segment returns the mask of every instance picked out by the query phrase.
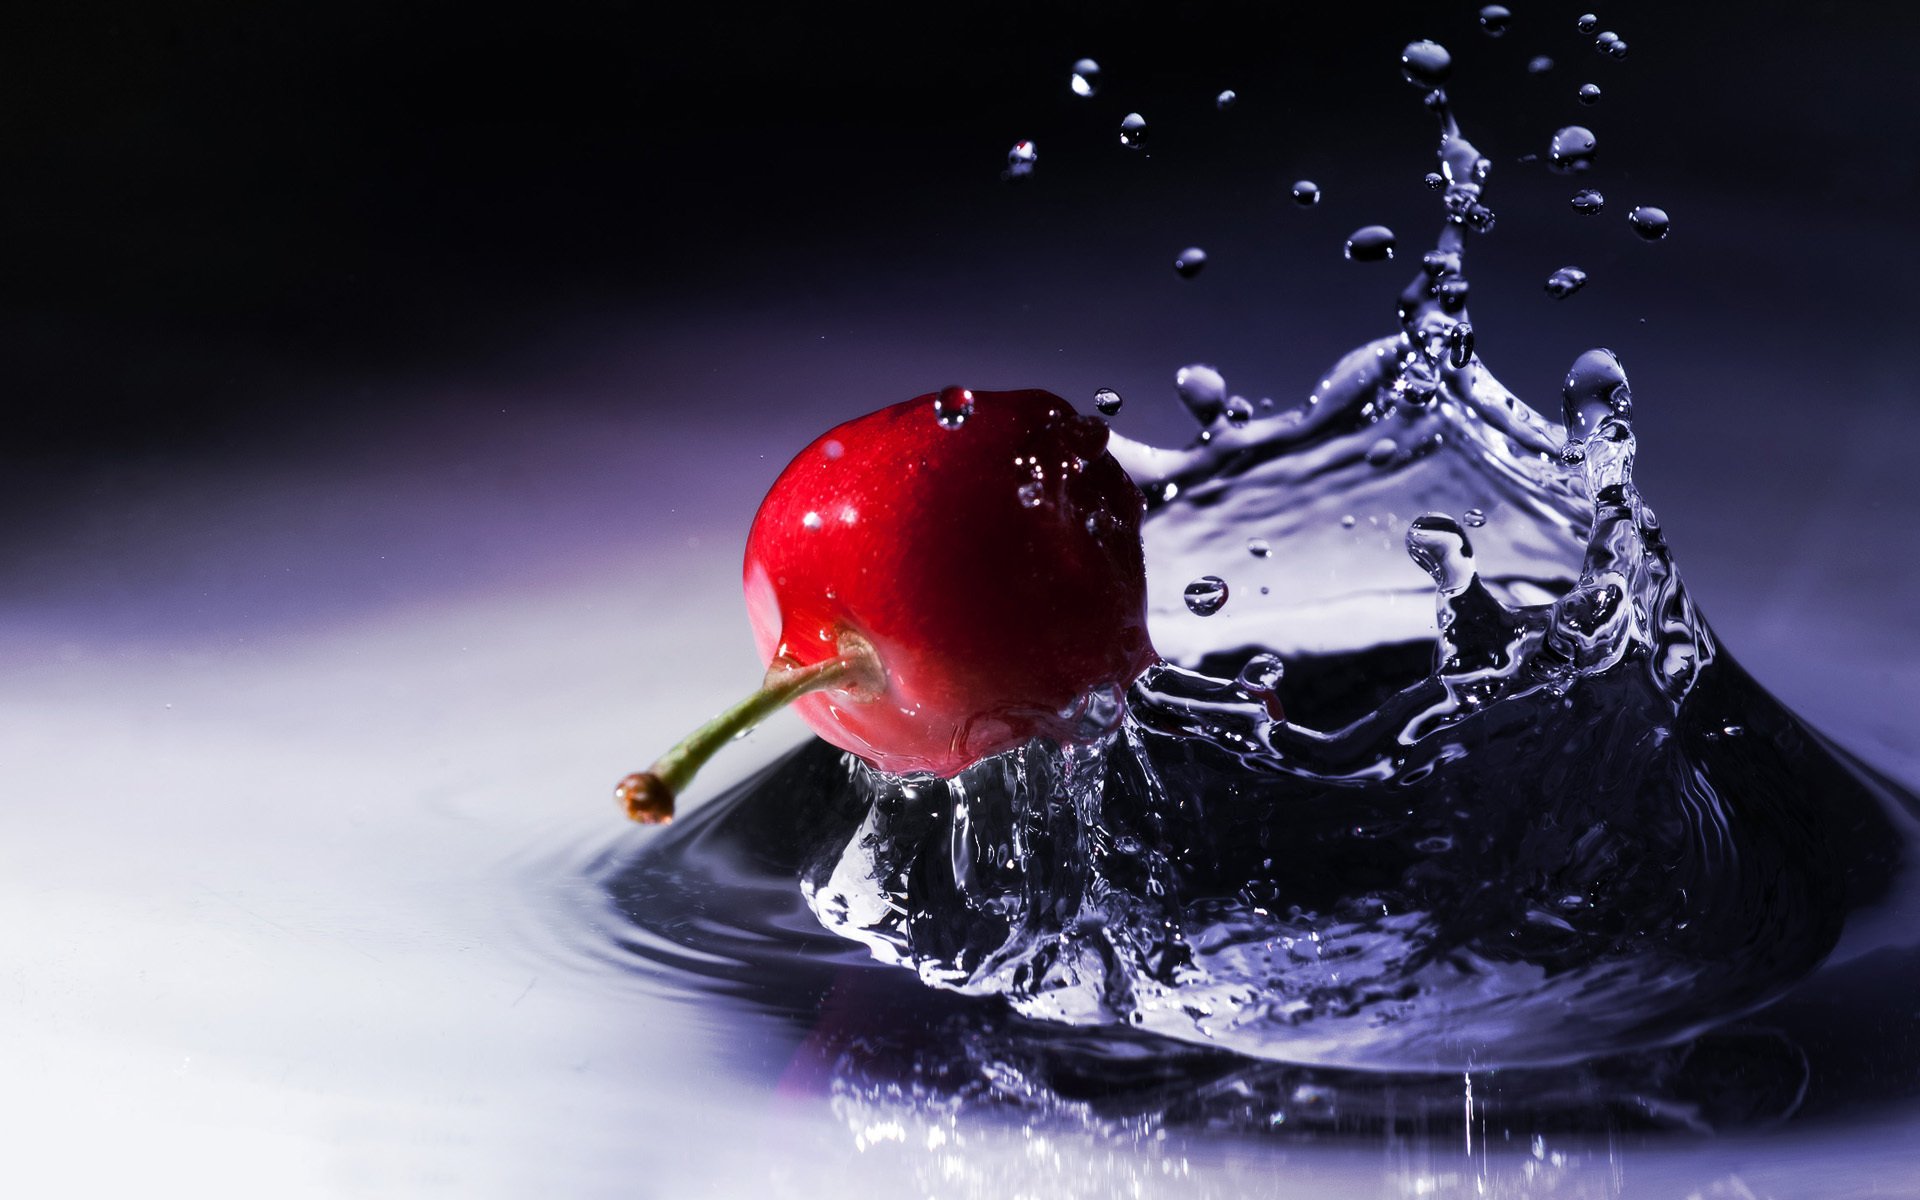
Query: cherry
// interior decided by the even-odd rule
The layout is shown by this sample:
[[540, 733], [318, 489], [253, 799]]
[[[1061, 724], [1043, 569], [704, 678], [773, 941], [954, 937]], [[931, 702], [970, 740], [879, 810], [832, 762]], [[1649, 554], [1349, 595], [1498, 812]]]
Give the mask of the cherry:
[[663, 756], [650, 771], [625, 778], [615, 793], [636, 821], [670, 820], [674, 795], [717, 748], [786, 702], [823, 738], [888, 772], [951, 776], [973, 762], [1040, 736], [1071, 741], [1075, 701], [1094, 688], [1127, 684], [1156, 657], [1147, 635], [1140, 521], [1146, 504], [1134, 483], [1106, 450], [1108, 427], [1045, 391], [977, 392], [951, 387], [844, 423], [811, 442], [781, 473], [755, 515], [745, 550], [744, 585], [756, 645], [769, 667], [764, 687]]

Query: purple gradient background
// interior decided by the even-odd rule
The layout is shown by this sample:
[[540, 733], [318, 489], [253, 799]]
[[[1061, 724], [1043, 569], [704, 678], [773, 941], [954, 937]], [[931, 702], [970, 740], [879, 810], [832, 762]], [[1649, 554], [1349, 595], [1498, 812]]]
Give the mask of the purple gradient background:
[[[1579, 5], [1523, 6], [1504, 40], [1472, 29], [1473, 4], [969, 7], [966, 11], [705, 9], [668, 16], [608, 5], [329, 7], [324, 15], [229, 4], [38, 12], [9, 47], [0, 166], [3, 539], [0, 854], [0, 998], [17, 1067], [0, 1109], [54, 1148], [92, 1144], [47, 1098], [175, 1108], [208, 1145], [249, 1145], [230, 1181], [380, 1193], [416, 1183], [509, 1194], [558, 1159], [567, 1192], [618, 1191], [628, 1128], [660, 1120], [668, 1071], [698, 1071], [703, 1032], [669, 1051], [684, 1015], [639, 1038], [589, 971], [561, 983], [501, 925], [497, 893], [543, 884], [533, 851], [606, 842], [605, 785], [755, 675], [738, 589], [738, 543], [761, 492], [793, 450], [831, 421], [949, 383], [1126, 394], [1119, 430], [1150, 441], [1187, 437], [1170, 378], [1185, 361], [1215, 362], [1237, 391], [1294, 402], [1344, 350], [1393, 329], [1392, 300], [1434, 226], [1430, 121], [1392, 66], [1402, 42], [1431, 35], [1456, 51], [1456, 104], [1493, 161], [1498, 231], [1469, 248], [1480, 354], [1509, 387], [1551, 415], [1564, 366], [1592, 344], [1621, 352], [1637, 393], [1641, 483], [1721, 637], [1761, 680], [1848, 748], [1920, 783], [1920, 475], [1911, 329], [1920, 234], [1920, 112], [1908, 59], [1920, 13], [1768, 3], [1710, 15], [1637, 4], [1602, 13], [1633, 45], [1626, 62], [1598, 59], [1571, 30]], [[1571, 182], [1514, 161], [1573, 120], [1598, 131], [1603, 217], [1570, 213]], [[647, 1143], [664, 1180], [755, 1183], [751, 1162], [718, 1169], [698, 1139]], [[1869, 1182], [1903, 1179], [1904, 1149], [1814, 1147], [1780, 1179], [1848, 1154]], [[1382, 268], [1342, 262], [1343, 235], [1378, 220], [1401, 232], [1402, 260]], [[1645, 201], [1674, 214], [1667, 243], [1635, 240], [1623, 212]], [[1329, 1155], [1325, 1186], [1364, 1193], [1395, 1181]], [[1066, 94], [1066, 65], [1090, 53], [1107, 68], [1096, 100]], [[784, 722], [716, 772], [723, 783], [793, 740]], [[1005, 148], [1025, 136], [1040, 146], [1035, 178], [1002, 184]], [[1590, 271], [1587, 291], [1555, 304], [1539, 283], [1566, 262]], [[1705, 1152], [1670, 1169], [1691, 1187], [1743, 1169]], [[1130, 108], [1150, 119], [1150, 155], [1124, 153], [1112, 135]], [[400, 1033], [460, 1005], [482, 1008], [425, 1039]], [[840, 1170], [795, 1151], [803, 1195]], [[1213, 257], [1192, 283], [1169, 268], [1189, 243]], [[1286, 200], [1301, 175], [1327, 191], [1312, 211]], [[225, 1070], [189, 1088], [175, 1057]], [[554, 1070], [598, 1062], [585, 1093]], [[757, 1099], [715, 1087], [721, 1117]], [[489, 1145], [476, 1159], [446, 1153], [455, 1136]], [[1571, 98], [1589, 79], [1607, 92], [1591, 110]]]

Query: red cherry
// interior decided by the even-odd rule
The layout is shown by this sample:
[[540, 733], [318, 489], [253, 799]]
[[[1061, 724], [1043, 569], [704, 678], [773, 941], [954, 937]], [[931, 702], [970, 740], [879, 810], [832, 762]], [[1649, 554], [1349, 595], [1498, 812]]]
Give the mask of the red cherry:
[[950, 388], [843, 423], [812, 442], [779, 476], [757, 513], [748, 537], [743, 580], [756, 643], [769, 668], [766, 688], [662, 759], [653, 772], [624, 780], [618, 793], [635, 819], [665, 819], [675, 791], [714, 747], [788, 700], [819, 736], [887, 771], [952, 775], [977, 760], [1041, 736], [1070, 740], [1073, 721], [1062, 713], [1091, 688], [1127, 683], [1156, 657], [1147, 637], [1140, 527], [1144, 497], [1106, 449], [1107, 426], [1045, 391], [973, 392]]

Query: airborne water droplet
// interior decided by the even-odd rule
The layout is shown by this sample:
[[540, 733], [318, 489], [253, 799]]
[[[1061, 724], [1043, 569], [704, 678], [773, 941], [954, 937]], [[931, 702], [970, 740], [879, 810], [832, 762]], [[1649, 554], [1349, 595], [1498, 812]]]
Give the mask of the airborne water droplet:
[[1250, 554], [1256, 558], [1267, 558], [1271, 552], [1270, 543], [1265, 539], [1256, 537], [1248, 539], [1247, 545]]
[[1670, 218], [1663, 209], [1652, 206], [1638, 206], [1629, 213], [1628, 220], [1635, 233], [1648, 241], [1657, 241], [1666, 238], [1670, 227]]
[[1032, 174], [1037, 158], [1037, 153], [1034, 143], [1030, 140], [1023, 139], [1015, 143], [1008, 153], [1007, 158], [1008, 165], [1006, 177], [1010, 179], [1026, 178]]
[[1175, 385], [1178, 396], [1196, 420], [1203, 426], [1212, 424], [1224, 410], [1226, 399], [1226, 385], [1223, 376], [1213, 367], [1203, 364], [1190, 364], [1176, 371]]
[[1237, 93], [1231, 89], [1221, 90], [1215, 101], [1217, 109], [1224, 111], [1231, 108], [1237, 100]]
[[1606, 31], [1598, 34], [1595, 38], [1594, 44], [1596, 52], [1604, 54], [1611, 52], [1611, 47], [1620, 41], [1617, 34], [1611, 31]]
[[1532, 57], [1527, 64], [1527, 70], [1529, 74], [1537, 75], [1546, 73], [1553, 69], [1554, 61], [1551, 57], [1544, 55]]
[[1577, 192], [1570, 200], [1570, 204], [1574, 211], [1582, 215], [1595, 215], [1603, 210], [1605, 202], [1603, 194], [1597, 190], [1589, 188]]
[[1588, 277], [1585, 272], [1575, 267], [1568, 266], [1558, 269], [1550, 275], [1545, 284], [1545, 289], [1549, 295], [1556, 299], [1563, 299], [1575, 293], [1585, 286]]
[[1598, 27], [1598, 18], [1596, 14], [1586, 13], [1577, 18], [1576, 27], [1579, 32], [1592, 35]]
[[1318, 203], [1321, 197], [1321, 191], [1317, 184], [1309, 180], [1298, 180], [1291, 186], [1291, 196], [1296, 203], [1303, 207], [1309, 207]]
[[1119, 138], [1122, 146], [1131, 149], [1139, 149], [1143, 143], [1146, 135], [1146, 123], [1141, 114], [1134, 112], [1126, 115], [1121, 122]]
[[1246, 426], [1252, 419], [1254, 412], [1252, 403], [1242, 396], [1232, 396], [1227, 402], [1224, 409], [1224, 414], [1229, 424], [1237, 428]]
[[1478, 16], [1479, 25], [1489, 36], [1500, 37], [1508, 30], [1512, 15], [1511, 10], [1501, 5], [1487, 5], [1480, 9]]
[[1182, 278], [1191, 279], [1197, 276], [1205, 267], [1208, 260], [1206, 252], [1198, 247], [1190, 247], [1179, 253], [1174, 262], [1174, 269]]
[[949, 386], [941, 390], [936, 396], [934, 402], [934, 413], [936, 420], [941, 427], [951, 430], [960, 428], [974, 411], [974, 396], [970, 390], [956, 386]]
[[1093, 401], [1096, 408], [1101, 414], [1111, 417], [1117, 415], [1121, 410], [1124, 402], [1122, 396], [1115, 389], [1102, 387], [1094, 393]]
[[1484, 511], [1478, 508], [1468, 508], [1463, 515], [1464, 525], [1475, 528], [1483, 527], [1486, 523], [1486, 517]]
[[1629, 53], [1628, 43], [1622, 39], [1617, 39], [1606, 47], [1606, 54], [1615, 59], [1624, 59]]
[[1198, 616], [1210, 616], [1218, 612], [1227, 601], [1229, 594], [1228, 584], [1218, 576], [1201, 576], [1187, 584], [1184, 590], [1184, 600], [1189, 610]]
[[1089, 58], [1083, 58], [1073, 63], [1070, 87], [1076, 96], [1091, 97], [1098, 91], [1100, 68], [1097, 62]]
[[1442, 190], [1445, 186], [1447, 178], [1438, 171], [1429, 171], [1423, 177], [1423, 183], [1431, 190]]
[[1396, 241], [1395, 235], [1391, 229], [1382, 225], [1370, 225], [1356, 230], [1346, 241], [1344, 249], [1345, 257], [1350, 260], [1363, 262], [1386, 261], [1393, 257]]
[[1577, 92], [1578, 101], [1585, 105], [1592, 105], [1598, 102], [1602, 97], [1602, 90], [1597, 84], [1587, 83], [1580, 86]]
[[1384, 436], [1371, 445], [1364, 456], [1369, 465], [1382, 466], [1392, 463], [1399, 453], [1399, 445], [1391, 438]]
[[1438, 88], [1451, 74], [1451, 54], [1441, 45], [1430, 40], [1421, 40], [1406, 45], [1401, 53], [1402, 74], [1410, 83], [1427, 90]]
[[1585, 171], [1591, 167], [1597, 148], [1597, 140], [1591, 130], [1581, 126], [1574, 125], [1561, 128], [1554, 134], [1550, 144], [1548, 158], [1550, 168], [1559, 173], [1567, 174]]

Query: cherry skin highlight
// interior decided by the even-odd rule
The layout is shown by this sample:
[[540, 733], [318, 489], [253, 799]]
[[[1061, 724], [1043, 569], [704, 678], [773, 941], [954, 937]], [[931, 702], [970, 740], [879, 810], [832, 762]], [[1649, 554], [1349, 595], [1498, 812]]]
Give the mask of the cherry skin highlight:
[[1039, 736], [1072, 737], [1070, 709], [1090, 689], [1128, 683], [1156, 657], [1148, 639], [1140, 525], [1145, 499], [1106, 448], [1107, 426], [1045, 391], [971, 392], [951, 387], [844, 423], [813, 441], [780, 475], [756, 514], [746, 546], [744, 584], [757, 648], [773, 670], [810, 667], [854, 649], [879, 667], [793, 700], [795, 709], [819, 736], [889, 772], [952, 775], [973, 762]]

